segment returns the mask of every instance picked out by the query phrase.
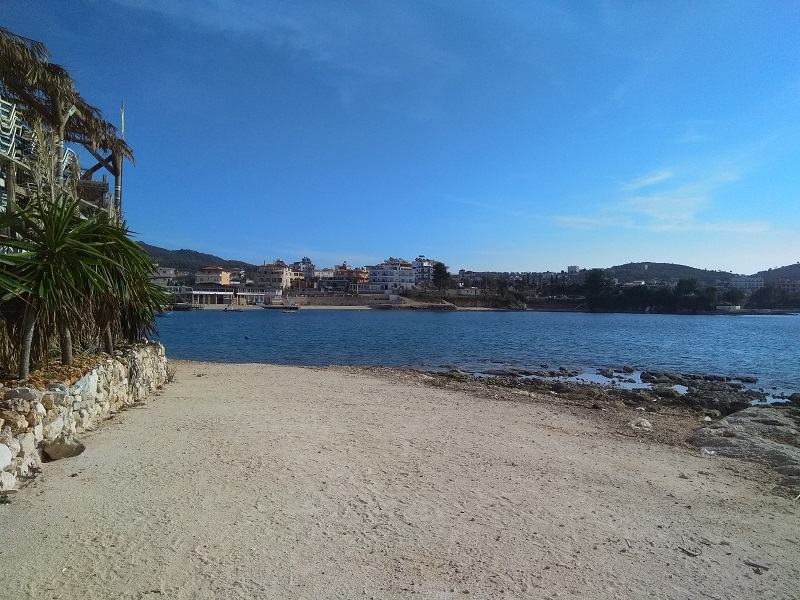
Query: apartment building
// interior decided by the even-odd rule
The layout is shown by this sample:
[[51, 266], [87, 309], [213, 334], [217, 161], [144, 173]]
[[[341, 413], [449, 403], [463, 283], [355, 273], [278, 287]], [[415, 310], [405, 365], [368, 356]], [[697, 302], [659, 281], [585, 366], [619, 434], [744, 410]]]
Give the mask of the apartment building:
[[391, 257], [380, 264], [366, 268], [369, 273], [369, 290], [372, 292], [395, 292], [414, 289], [415, 285], [415, 278], [413, 265], [405, 260]]
[[220, 267], [210, 266], [198, 270], [195, 275], [195, 284], [198, 285], [207, 284], [230, 285], [230, 271], [224, 269]]

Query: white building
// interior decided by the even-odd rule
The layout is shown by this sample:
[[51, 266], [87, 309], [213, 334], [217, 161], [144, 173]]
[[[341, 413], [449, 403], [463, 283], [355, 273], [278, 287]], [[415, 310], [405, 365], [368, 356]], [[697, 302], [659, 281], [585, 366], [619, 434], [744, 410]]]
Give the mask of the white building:
[[728, 282], [729, 287], [738, 289], [746, 294], [750, 294], [764, 287], [764, 279], [760, 277], [731, 277]]
[[176, 276], [175, 268], [157, 266], [150, 276], [150, 281], [156, 285], [163, 287], [167, 287], [171, 285], [173, 280]]
[[307, 257], [303, 257], [301, 261], [294, 262], [291, 266], [292, 269], [297, 272], [301, 272], [306, 280], [312, 280], [315, 276], [316, 266], [312, 263], [311, 259]]
[[279, 259], [272, 263], [265, 263], [257, 268], [257, 274], [256, 279], [257, 284], [270, 288], [287, 290], [292, 287], [292, 282], [304, 279], [304, 274], [300, 271], [296, 271]]
[[417, 287], [421, 288], [430, 287], [433, 283], [434, 266], [437, 261], [427, 258], [423, 255], [419, 255], [412, 263], [414, 274], [414, 282]]
[[380, 264], [368, 268], [369, 274], [369, 290], [372, 292], [396, 292], [413, 289], [415, 285], [415, 280], [414, 269], [411, 263], [402, 259], [390, 258]]

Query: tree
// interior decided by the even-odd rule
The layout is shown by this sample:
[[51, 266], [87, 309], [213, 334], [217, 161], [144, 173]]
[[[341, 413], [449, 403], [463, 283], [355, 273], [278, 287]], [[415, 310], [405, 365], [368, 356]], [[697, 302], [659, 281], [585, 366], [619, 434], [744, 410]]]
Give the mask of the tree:
[[610, 295], [613, 286], [611, 281], [607, 277], [602, 269], [593, 269], [588, 272], [581, 290], [586, 298], [589, 310], [594, 310], [602, 306], [606, 301]]
[[9, 202], [9, 209], [0, 216], [1, 245], [4, 252], [0, 253], [0, 314], [5, 322], [2, 344], [6, 357], [16, 351], [20, 379], [27, 379], [32, 357], [43, 361], [53, 341], [58, 339], [64, 365], [72, 361], [73, 331], [85, 342], [96, 340], [101, 331], [107, 351], [112, 352], [114, 337], [134, 341], [155, 328], [155, 314], [168, 299], [165, 293], [148, 281], [154, 266], [145, 251], [130, 239], [128, 230], [104, 211], [86, 211], [77, 193], [78, 165], [66, 168], [64, 144], [70, 142], [82, 144], [94, 154], [96, 150], [110, 151], [116, 178], [123, 157], [132, 160], [132, 150], [116, 135], [116, 129], [81, 97], [65, 68], [50, 63], [46, 46], [0, 27], [0, 95], [14, 103], [33, 139], [22, 162], [15, 160], [10, 163], [27, 171], [33, 183], [18, 207]]
[[675, 289], [675, 295], [680, 298], [690, 296], [696, 293], [698, 289], [698, 283], [696, 279], [691, 278], [689, 279], [680, 279]]
[[745, 295], [743, 291], [737, 288], [730, 288], [724, 292], [722, 296], [723, 301], [735, 306], [741, 305], [745, 299]]
[[446, 287], [451, 279], [451, 275], [448, 270], [448, 267], [443, 263], [438, 261], [434, 263], [433, 268], [432, 280], [435, 287], [440, 290]]
[[0, 95], [16, 105], [28, 123], [41, 122], [56, 133], [56, 146], [63, 149], [64, 142], [78, 143], [94, 149], [113, 151], [119, 156], [133, 161], [131, 148], [117, 136], [116, 128], [104, 119], [100, 111], [86, 102], [77, 91], [73, 80], [65, 68], [50, 62], [50, 55], [45, 44], [16, 34], [0, 26]]

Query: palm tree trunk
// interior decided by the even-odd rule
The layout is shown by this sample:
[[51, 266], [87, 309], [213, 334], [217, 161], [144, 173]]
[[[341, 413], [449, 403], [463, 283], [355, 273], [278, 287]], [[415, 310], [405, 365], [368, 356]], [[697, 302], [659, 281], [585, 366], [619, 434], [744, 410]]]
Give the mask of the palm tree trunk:
[[62, 325], [60, 333], [61, 359], [62, 365], [71, 365], [73, 361], [73, 353], [71, 333], [67, 325]]
[[106, 325], [103, 331], [103, 337], [105, 352], [111, 356], [113, 356], [114, 351], [114, 347], [112, 334], [110, 325]]
[[35, 328], [36, 317], [31, 312], [29, 308], [26, 308], [24, 316], [24, 326], [21, 353], [19, 361], [19, 377], [21, 381], [26, 381], [29, 375], [31, 351]]

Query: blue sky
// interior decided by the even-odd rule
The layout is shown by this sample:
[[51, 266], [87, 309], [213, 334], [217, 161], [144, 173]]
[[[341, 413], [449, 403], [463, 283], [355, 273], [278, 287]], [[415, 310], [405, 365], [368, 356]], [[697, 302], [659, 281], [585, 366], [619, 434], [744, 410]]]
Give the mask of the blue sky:
[[391, 255], [411, 259], [421, 254], [444, 261], [452, 270], [560, 271], [570, 264], [603, 268], [631, 261], [671, 262], [746, 273], [800, 261], [800, 2], [679, 2], [396, 1], [276, 2], [265, 0], [93, 0], [78, 2], [4, 2], [0, 22], [14, 32], [45, 42], [55, 61], [69, 68], [84, 96], [118, 124], [120, 102], [126, 104], [126, 139], [135, 151], [136, 165], [125, 166], [124, 215], [139, 240], [171, 249], [189, 248], [256, 263], [309, 256], [320, 266], [373, 264]]

